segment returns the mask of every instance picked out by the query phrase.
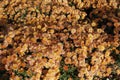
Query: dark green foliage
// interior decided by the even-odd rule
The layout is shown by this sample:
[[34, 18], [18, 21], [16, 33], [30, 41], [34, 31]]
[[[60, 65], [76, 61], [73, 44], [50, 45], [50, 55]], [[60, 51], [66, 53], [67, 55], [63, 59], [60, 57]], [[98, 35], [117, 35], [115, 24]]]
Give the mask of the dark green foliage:
[[115, 50], [113, 50], [110, 55], [111, 56], [112, 56], [115, 61], [115, 64], [110, 64], [107, 66], [111, 66], [113, 69], [113, 70], [109, 77], [106, 77], [101, 80], [105, 80], [107, 78], [110, 80], [120, 80], [120, 75], [117, 75], [116, 70], [114, 69], [114, 65], [117, 65], [119, 70], [120, 68], [120, 54], [117, 54]]
[[27, 8], [26, 8], [24, 13], [23, 13], [21, 17], [22, 19], [26, 17], [28, 12]]
[[120, 68], [120, 54], [116, 54], [115, 50], [113, 50], [110, 55], [114, 58], [115, 62], [115, 64], [117, 64]]
[[26, 71], [20, 72], [17, 70], [14, 71], [15, 75], [23, 77], [22, 78], [22, 80], [25, 80], [25, 78], [29, 78], [33, 75], [28, 75]]
[[70, 77], [74, 80], [79, 80], [79, 78], [77, 76], [78, 72], [76, 67], [69, 65], [69, 67], [68, 71], [65, 71], [61, 66], [60, 71], [61, 75], [59, 79], [60, 80], [68, 80], [69, 77], [70, 79]]
[[120, 75], [115, 74], [117, 73], [112, 72], [110, 75], [110, 76], [102, 78], [100, 79], [103, 80], [108, 80], [106, 79], [113, 80], [120, 80]]
[[120, 51], [120, 44], [116, 49]]
[[89, 65], [93, 65], [91, 63], [91, 58], [93, 57], [90, 56], [86, 58], [85, 57], [85, 62], [89, 64]]
[[[72, 78], [74, 80], [79, 80], [78, 75], [77, 77], [78, 74], [77, 67], [76, 67], [72, 65], [67, 65], [64, 63], [64, 59], [62, 59], [61, 62], [60, 70], [61, 76], [60, 74], [59, 80], [68, 80], [68, 78]], [[68, 70], [66, 72], [63, 68], [64, 66], [68, 66]]]
[[75, 6], [75, 3], [71, 1], [72, 2], [67, 3], [69, 4], [69, 6], [73, 7], [71, 6]]
[[0, 70], [0, 77], [7, 71], [4, 70]]
[[9, 80], [10, 75], [8, 74], [6, 70], [0, 70], [0, 80]]

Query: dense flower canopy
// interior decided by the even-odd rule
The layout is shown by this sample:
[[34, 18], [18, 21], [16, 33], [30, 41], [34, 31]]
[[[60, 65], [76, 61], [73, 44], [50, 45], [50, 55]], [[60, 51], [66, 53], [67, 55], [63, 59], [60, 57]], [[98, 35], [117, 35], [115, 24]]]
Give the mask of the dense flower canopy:
[[111, 80], [115, 79], [116, 80], [120, 80], [120, 0], [0, 0], [0, 80], [58, 80], [107, 80], [105, 79]]

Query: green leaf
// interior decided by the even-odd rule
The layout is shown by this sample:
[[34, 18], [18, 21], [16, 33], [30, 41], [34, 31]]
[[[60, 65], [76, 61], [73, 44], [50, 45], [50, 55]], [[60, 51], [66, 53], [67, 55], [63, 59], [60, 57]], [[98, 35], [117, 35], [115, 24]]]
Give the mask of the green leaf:
[[27, 77], [28, 78], [32, 77], [32, 75], [28, 75], [26, 71], [20, 72], [18, 70], [14, 70], [15, 75], [21, 76], [22, 78], [22, 80], [23, 80]]
[[116, 49], [120, 50], [120, 44]]
[[[78, 74], [77, 67], [73, 66], [75, 65], [65, 64], [64, 62], [64, 58], [63, 58], [60, 63], [61, 64], [59, 69], [60, 69], [61, 76], [60, 74], [59, 80], [68, 80], [68, 78], [72, 78], [74, 80], [79, 80]], [[64, 66], [68, 66], [68, 70], [66, 72], [63, 68]]]

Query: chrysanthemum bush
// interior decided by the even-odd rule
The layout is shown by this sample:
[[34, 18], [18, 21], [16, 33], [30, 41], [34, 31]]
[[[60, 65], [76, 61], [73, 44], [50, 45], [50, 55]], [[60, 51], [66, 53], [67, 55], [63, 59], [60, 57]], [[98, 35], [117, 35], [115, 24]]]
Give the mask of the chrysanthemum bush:
[[120, 1], [118, 0], [33, 0], [0, 0], [0, 60], [0, 80], [105, 80], [109, 79], [110, 80], [120, 80], [120, 5], [119, 7]]

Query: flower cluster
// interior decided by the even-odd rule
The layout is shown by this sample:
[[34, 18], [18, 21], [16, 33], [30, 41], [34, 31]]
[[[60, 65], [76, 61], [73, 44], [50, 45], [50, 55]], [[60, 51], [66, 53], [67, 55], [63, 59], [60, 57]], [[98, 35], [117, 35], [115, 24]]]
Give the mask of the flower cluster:
[[0, 0], [0, 60], [0, 79], [4, 80], [8, 79], [13, 80], [103, 80], [101, 79], [110, 80], [120, 80], [120, 0]]

